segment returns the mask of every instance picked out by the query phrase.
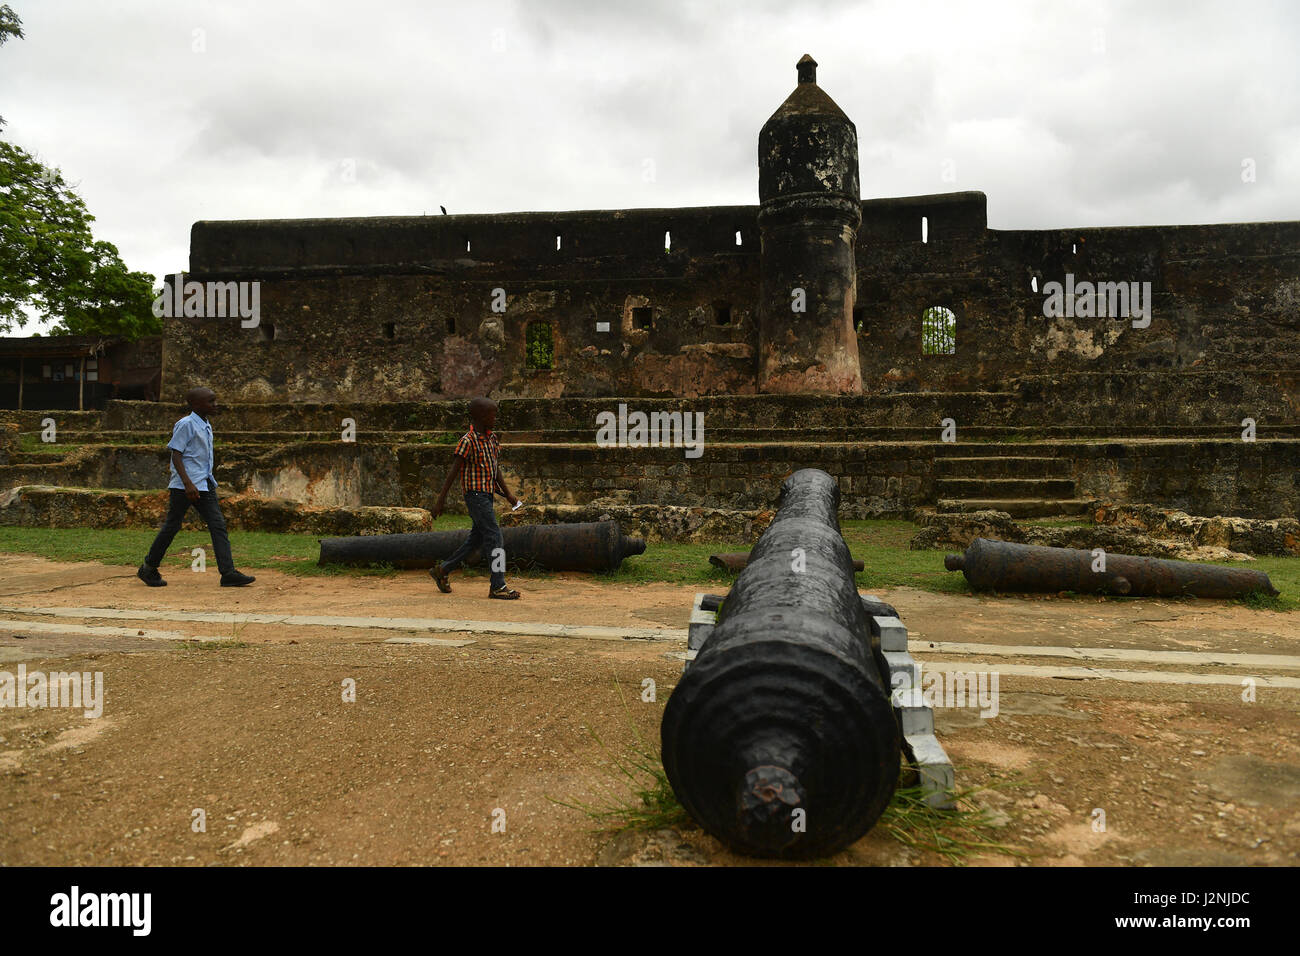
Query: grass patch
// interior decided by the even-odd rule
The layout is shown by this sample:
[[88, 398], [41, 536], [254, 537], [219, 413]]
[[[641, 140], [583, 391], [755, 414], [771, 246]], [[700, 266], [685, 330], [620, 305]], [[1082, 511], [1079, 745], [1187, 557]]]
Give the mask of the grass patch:
[[39, 433], [19, 433], [18, 450], [24, 453], [30, 453], [54, 456], [61, 456], [80, 448], [81, 444], [73, 444], [56, 442], [48, 443], [41, 440]]
[[178, 647], [189, 650], [209, 651], [231, 649], [246, 648], [250, 644], [237, 640], [223, 640], [197, 641], [186, 641], [176, 642]]
[[974, 801], [974, 795], [994, 788], [982, 787], [952, 791], [953, 809], [938, 809], [927, 804], [921, 786], [898, 788], [875, 826], [910, 848], [938, 853], [954, 865], [965, 865], [970, 857], [985, 851], [1025, 859], [1028, 855], [1006, 844], [991, 839], [988, 832], [998, 824], [989, 811]]
[[1280, 557], [1259, 557], [1253, 562], [1223, 562], [1224, 566], [1258, 570], [1267, 573], [1273, 585], [1281, 594], [1275, 597], [1255, 592], [1233, 602], [1255, 610], [1269, 610], [1281, 612], [1292, 612], [1300, 610], [1300, 558]]
[[634, 721], [621, 685], [615, 679], [614, 684], [635, 742], [621, 754], [613, 753], [590, 726], [583, 727], [609, 762], [602, 770], [608, 779], [601, 786], [600, 803], [568, 802], [547, 796], [551, 802], [579, 811], [593, 821], [597, 832], [620, 832], [626, 830], [652, 830], [675, 826], [695, 826], [672, 790], [663, 767], [660, 754], [641, 734]]
[[[854, 577], [859, 588], [866, 591], [909, 586], [933, 593], [966, 594], [971, 593], [962, 573], [944, 571], [941, 550], [910, 551], [908, 542], [918, 529], [911, 522], [886, 520], [843, 521], [841, 529], [854, 557], [865, 561], [865, 570]], [[0, 552], [32, 554], [58, 561], [92, 561], [113, 565], [139, 566], [156, 533], [150, 529], [61, 529], [0, 527]], [[746, 545], [734, 543], [661, 543], [649, 545], [645, 554], [626, 559], [617, 571], [599, 574], [597, 579], [611, 583], [649, 583], [694, 584], [723, 593], [735, 579], [733, 575], [708, 563], [710, 553], [745, 550]], [[355, 576], [386, 577], [403, 573], [391, 567], [347, 568], [318, 566], [319, 536], [235, 530], [231, 539], [237, 565], [247, 569], [270, 568], [301, 576]], [[1262, 557], [1245, 566], [1266, 572], [1283, 595], [1276, 598], [1257, 595], [1235, 602], [1251, 609], [1285, 612], [1300, 611], [1300, 557]], [[166, 573], [189, 572], [192, 548], [211, 548], [210, 538], [204, 530], [181, 530], [160, 570]], [[468, 530], [471, 521], [464, 515], [443, 515], [436, 524], [437, 530]], [[553, 576], [552, 571], [511, 571], [512, 576], [536, 580]], [[1074, 595], [1073, 600], [1097, 600], [1095, 595]], [[485, 569], [466, 569], [468, 575], [486, 574]], [[1224, 562], [1227, 567], [1243, 567], [1238, 563]], [[1126, 600], [1112, 595], [1106, 600]]]
[[621, 832], [627, 830], [653, 830], [676, 826], [695, 826], [679, 802], [668, 781], [660, 756], [636, 733], [637, 742], [620, 755], [612, 752], [589, 726], [584, 728], [609, 760], [609, 766], [604, 768], [609, 780], [601, 786], [602, 792], [600, 803], [568, 802], [547, 796], [551, 802], [579, 811], [593, 821], [596, 832]]

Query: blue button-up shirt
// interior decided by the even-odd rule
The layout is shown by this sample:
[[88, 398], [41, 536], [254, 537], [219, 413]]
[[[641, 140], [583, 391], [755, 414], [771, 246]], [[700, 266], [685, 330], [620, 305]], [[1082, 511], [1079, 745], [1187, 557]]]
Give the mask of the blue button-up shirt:
[[[168, 448], [181, 453], [184, 468], [191, 481], [200, 492], [210, 490], [207, 482], [211, 481], [211, 489], [215, 491], [216, 483], [214, 473], [213, 432], [210, 424], [195, 412], [176, 422]], [[171, 463], [169, 488], [183, 490], [185, 486], [175, 467]]]

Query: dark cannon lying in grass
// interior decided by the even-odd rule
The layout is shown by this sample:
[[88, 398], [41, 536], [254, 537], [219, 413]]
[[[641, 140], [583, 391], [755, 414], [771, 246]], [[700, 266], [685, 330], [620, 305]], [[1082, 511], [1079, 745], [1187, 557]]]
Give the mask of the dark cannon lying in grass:
[[855, 586], [849, 551], [837, 524], [839, 492], [836, 480], [824, 472], [807, 468], [790, 476], [782, 486], [779, 509], [718, 611], [716, 624], [668, 700], [661, 727], [662, 758], [666, 774], [681, 804], [703, 828], [736, 851], [754, 856], [806, 858], [831, 854], [854, 842], [870, 829], [893, 796], [900, 770], [900, 729], [891, 705], [886, 663], [873, 642], [867, 614]]
[[[616, 521], [605, 522], [516, 526], [502, 529], [506, 566], [511, 569], [537, 568], [558, 571], [610, 571], [618, 569], [624, 557], [644, 553], [645, 539], [625, 537]], [[469, 532], [465, 529], [457, 531], [322, 538], [319, 565], [346, 565], [359, 566], [385, 564], [404, 569], [430, 568], [460, 547]], [[489, 558], [475, 551], [466, 562], [470, 565], [486, 564]]]
[[948, 554], [943, 562], [949, 571], [961, 570], [974, 590], [1015, 592], [1064, 591], [1139, 596], [1225, 598], [1241, 597], [1256, 591], [1273, 597], [1279, 594], [1265, 572], [1190, 562], [1083, 550], [1027, 545], [975, 538], [963, 554]]

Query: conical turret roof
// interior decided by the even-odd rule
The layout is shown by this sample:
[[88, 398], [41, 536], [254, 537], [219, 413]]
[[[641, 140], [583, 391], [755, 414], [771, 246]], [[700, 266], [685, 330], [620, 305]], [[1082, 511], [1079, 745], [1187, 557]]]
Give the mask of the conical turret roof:
[[816, 84], [816, 62], [809, 54], [804, 54], [797, 63], [799, 80], [795, 89], [772, 115], [765, 125], [782, 118], [797, 116], [833, 116], [848, 122], [848, 117], [825, 91]]

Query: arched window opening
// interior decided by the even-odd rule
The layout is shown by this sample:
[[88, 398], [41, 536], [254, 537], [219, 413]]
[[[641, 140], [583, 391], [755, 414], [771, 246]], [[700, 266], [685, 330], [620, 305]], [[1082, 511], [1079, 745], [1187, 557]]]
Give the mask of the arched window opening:
[[550, 322], [536, 321], [528, 325], [526, 331], [526, 368], [530, 370], [544, 370], [554, 368], [554, 349], [552, 328]]
[[922, 355], [955, 355], [955, 345], [956, 317], [952, 310], [943, 306], [932, 306], [922, 312]]

